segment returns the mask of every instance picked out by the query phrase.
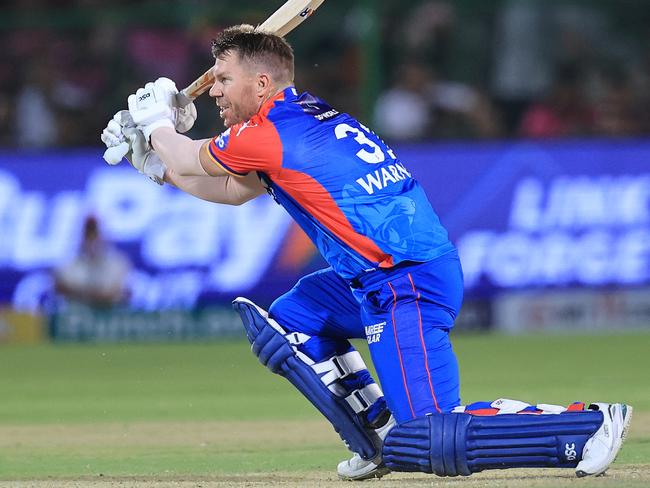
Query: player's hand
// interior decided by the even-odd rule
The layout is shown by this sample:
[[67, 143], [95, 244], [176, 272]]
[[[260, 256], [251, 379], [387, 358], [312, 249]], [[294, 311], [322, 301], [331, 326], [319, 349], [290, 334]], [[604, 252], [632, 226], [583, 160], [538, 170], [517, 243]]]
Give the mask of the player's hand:
[[135, 123], [143, 132], [148, 142], [152, 133], [156, 128], [165, 127], [175, 128], [176, 114], [174, 110], [174, 102], [176, 94], [178, 91], [173, 81], [167, 78], [159, 78], [154, 82], [150, 82], [128, 97], [128, 105], [129, 111]]
[[190, 130], [196, 120], [197, 116], [197, 110], [195, 105], [192, 101], [189, 104], [182, 107], [174, 107], [174, 110], [176, 110], [176, 116], [175, 127], [176, 131], [180, 133], [184, 133]]
[[141, 173], [147, 176], [158, 184], [162, 185], [165, 170], [165, 166], [147, 142], [142, 132], [136, 126], [128, 110], [123, 110], [116, 113], [102, 133], [101, 139], [107, 147], [103, 157], [108, 164], [115, 165], [121, 162], [123, 158], [127, 159], [131, 165]]
[[123, 128], [130, 124], [134, 126], [133, 121], [128, 111], [124, 110], [116, 113], [108, 123], [106, 127], [102, 132], [101, 139], [107, 148], [103, 156], [104, 160], [111, 165], [118, 165], [130, 150], [130, 144], [123, 132]]
[[127, 154], [127, 158], [133, 167], [159, 185], [164, 185], [164, 175], [166, 167], [160, 158], [153, 150], [146, 139], [142, 131], [136, 127], [125, 127], [123, 133], [129, 142], [131, 150], [129, 154]]
[[135, 123], [143, 132], [147, 140], [150, 140], [151, 133], [158, 127], [170, 127], [175, 129], [179, 132], [186, 132], [192, 127], [197, 115], [196, 108], [193, 103], [183, 107], [179, 106], [176, 99], [178, 92], [175, 84], [172, 80], [163, 77], [147, 84], [128, 97], [129, 110]]

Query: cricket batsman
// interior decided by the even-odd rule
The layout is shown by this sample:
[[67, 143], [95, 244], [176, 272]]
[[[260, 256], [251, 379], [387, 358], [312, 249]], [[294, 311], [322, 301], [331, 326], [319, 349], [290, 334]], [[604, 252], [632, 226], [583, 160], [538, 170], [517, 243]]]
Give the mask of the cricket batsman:
[[[145, 85], [128, 98], [128, 111], [121, 111], [110, 121], [101, 138], [109, 150], [128, 142], [128, 159], [135, 168], [159, 182], [165, 181], [194, 196], [217, 203], [238, 205], [267, 192], [297, 221], [330, 266], [302, 278], [291, 290], [275, 300], [268, 312], [243, 297], [232, 302], [241, 316], [253, 352], [268, 369], [286, 378], [325, 416], [354, 455], [337, 466], [342, 479], [359, 480], [382, 476], [391, 471], [418, 471], [445, 476], [469, 475], [483, 470], [516, 467], [561, 467], [574, 469], [578, 476], [602, 474], [615, 459], [630, 423], [632, 408], [621, 403], [575, 403], [566, 408], [504, 399], [460, 406], [458, 365], [448, 336], [463, 301], [463, 279], [458, 254], [422, 189], [403, 161], [369, 128], [309, 93], [300, 93], [294, 86], [294, 51], [284, 38], [243, 25], [224, 29], [212, 43], [214, 83], [210, 90], [227, 129], [215, 137], [196, 141], [181, 134], [192, 126], [197, 114], [194, 106], [177, 107], [175, 83], [165, 77]], [[362, 358], [348, 340], [366, 337], [381, 387], [373, 380]]]

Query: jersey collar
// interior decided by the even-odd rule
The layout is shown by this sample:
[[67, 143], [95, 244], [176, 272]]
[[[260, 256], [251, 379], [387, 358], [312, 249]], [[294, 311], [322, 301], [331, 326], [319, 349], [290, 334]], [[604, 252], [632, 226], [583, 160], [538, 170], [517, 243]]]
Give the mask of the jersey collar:
[[260, 108], [258, 114], [262, 116], [267, 116], [271, 109], [272, 109], [276, 102], [281, 101], [290, 101], [294, 100], [299, 96], [294, 86], [289, 86], [264, 103]]

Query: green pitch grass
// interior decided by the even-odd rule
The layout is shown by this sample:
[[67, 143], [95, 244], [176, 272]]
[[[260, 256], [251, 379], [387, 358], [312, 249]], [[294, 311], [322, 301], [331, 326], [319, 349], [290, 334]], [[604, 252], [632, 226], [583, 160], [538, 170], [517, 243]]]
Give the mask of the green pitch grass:
[[[21, 486], [29, 480], [46, 480], [52, 487], [57, 480], [74, 480], [83, 487], [118, 479], [120, 486], [156, 486], [156, 479], [169, 482], [171, 486], [199, 485], [240, 486], [241, 481], [277, 485], [314, 486], [335, 485], [334, 466], [349, 454], [319, 414], [284, 380], [267, 372], [251, 354], [246, 341], [201, 344], [0, 346], [0, 480], [8, 480], [6, 486]], [[615, 336], [456, 336], [454, 342], [461, 369], [463, 403], [506, 397], [537, 403], [567, 404], [573, 401], [623, 401], [635, 407], [630, 437], [609, 476], [589, 481], [573, 479], [568, 471], [547, 471], [530, 476], [521, 470], [485, 473], [465, 479], [463, 486], [648, 486], [650, 482], [650, 392], [648, 388], [650, 334], [630, 334]], [[440, 479], [419, 475], [392, 475], [379, 482], [385, 487], [394, 483], [435, 485]]]

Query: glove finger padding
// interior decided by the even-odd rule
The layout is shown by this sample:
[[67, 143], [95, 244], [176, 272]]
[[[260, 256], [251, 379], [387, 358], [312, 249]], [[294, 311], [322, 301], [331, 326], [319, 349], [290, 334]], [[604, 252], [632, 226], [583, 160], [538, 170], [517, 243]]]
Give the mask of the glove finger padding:
[[103, 156], [104, 160], [111, 165], [119, 164], [121, 161], [130, 150], [130, 145], [123, 132], [124, 127], [134, 125], [131, 116], [127, 110], [123, 110], [116, 113], [108, 123], [106, 127], [102, 132], [101, 139], [107, 148]]
[[176, 107], [176, 116], [175, 127], [176, 131], [180, 133], [184, 133], [190, 130], [194, 124], [196, 120], [197, 116], [197, 111], [196, 107], [193, 102], [183, 107]]
[[114, 120], [110, 120], [106, 128], [102, 131], [101, 138], [102, 141], [107, 147], [116, 146], [125, 141], [125, 139], [122, 133], [122, 127]]
[[174, 81], [166, 77], [159, 77], [156, 81], [152, 83], [147, 83], [168, 92], [174, 97], [178, 90]]
[[118, 123], [121, 128], [128, 127], [134, 127], [135, 125], [133, 118], [128, 110], [120, 110], [114, 115], [113, 120]]
[[107, 148], [103, 156], [107, 163], [113, 165], [120, 163], [125, 157], [133, 167], [156, 183], [162, 186], [166, 166], [152, 150], [142, 132], [136, 126], [131, 115], [128, 110], [121, 110], [114, 115], [102, 133], [101, 138]]
[[124, 142], [118, 144], [107, 148], [103, 155], [103, 159], [110, 165], [116, 165], [120, 163], [130, 151], [130, 146], [128, 142], [124, 141]]
[[150, 139], [151, 134], [156, 128], [165, 127], [175, 128], [177, 112], [175, 105], [175, 96], [178, 91], [173, 81], [166, 78], [160, 78], [154, 82], [150, 82], [128, 97], [128, 103], [129, 111], [135, 123], [143, 132], [147, 141]]

